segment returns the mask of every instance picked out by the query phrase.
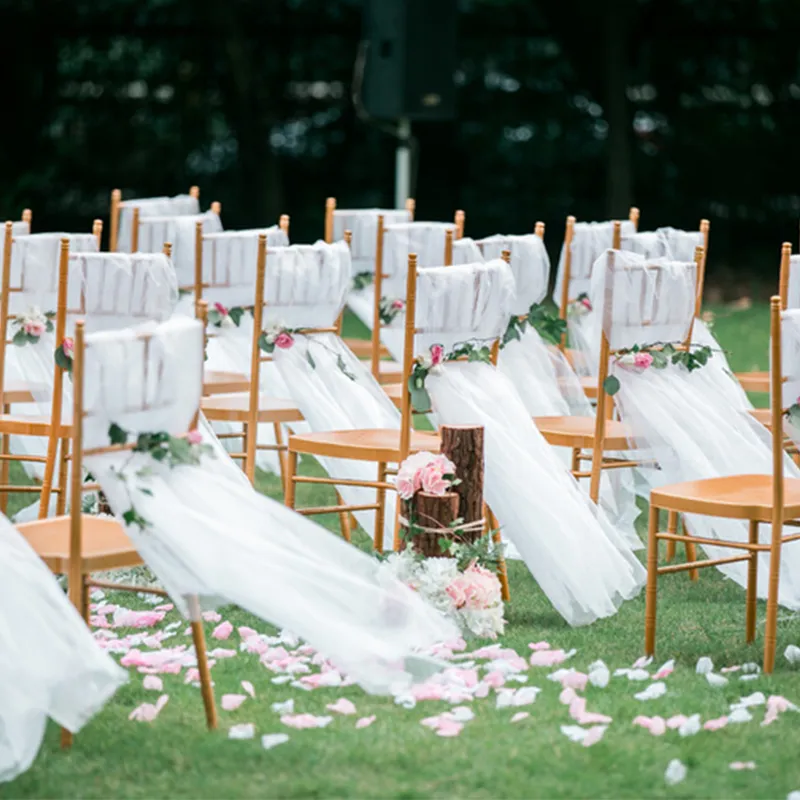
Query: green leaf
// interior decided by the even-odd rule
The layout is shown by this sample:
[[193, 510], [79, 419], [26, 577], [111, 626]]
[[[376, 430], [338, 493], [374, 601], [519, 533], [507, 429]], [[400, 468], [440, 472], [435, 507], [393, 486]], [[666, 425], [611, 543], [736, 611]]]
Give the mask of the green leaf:
[[419, 413], [428, 413], [431, 409], [431, 401], [428, 391], [424, 388], [409, 387], [410, 391], [412, 408]]
[[208, 322], [216, 327], [220, 327], [222, 322], [223, 316], [220, 312], [215, 309], [210, 309], [207, 314]]
[[130, 526], [134, 525], [138, 525], [141, 530], [143, 530], [151, 524], [139, 514], [133, 506], [126, 511], [124, 512], [122, 516], [125, 523]]
[[61, 346], [60, 346], [55, 349], [54, 358], [56, 365], [66, 372], [71, 373], [73, 360], [65, 354]]
[[[306, 350], [305, 357], [308, 363], [312, 369], [315, 369], [316, 365], [314, 360], [308, 348]], [[341, 359], [341, 356], [338, 357]]]
[[143, 487], [139, 487], [139, 491], [143, 494], [147, 496], [153, 496], [153, 494], [152, 490]]
[[234, 307], [229, 310], [229, 315], [231, 319], [238, 328], [242, 318], [244, 314], [244, 309], [240, 307]]
[[613, 375], [609, 375], [605, 380], [603, 384], [603, 388], [606, 393], [610, 396], [614, 395], [618, 392], [621, 387], [619, 379]]
[[128, 441], [128, 433], [118, 425], [116, 423], [112, 423], [109, 428], [108, 432], [109, 440], [112, 445], [125, 445]]
[[14, 334], [12, 340], [12, 344], [19, 346], [23, 346], [28, 343], [28, 335], [21, 329]]
[[660, 350], [651, 350], [650, 353], [653, 359], [652, 367], [658, 369], [665, 369], [668, 365], [668, 359], [666, 355]]
[[258, 340], [258, 345], [261, 350], [271, 355], [274, 352], [275, 346], [274, 342], [268, 342], [266, 333], [262, 332]]

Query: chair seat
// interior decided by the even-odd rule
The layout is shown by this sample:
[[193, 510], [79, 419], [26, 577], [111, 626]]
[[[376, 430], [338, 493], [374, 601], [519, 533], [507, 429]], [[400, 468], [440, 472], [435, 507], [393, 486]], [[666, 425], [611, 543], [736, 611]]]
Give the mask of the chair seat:
[[247, 391], [249, 387], [249, 379], [244, 375], [240, 373], [215, 370], [207, 370], [204, 372], [203, 387], [203, 393], [205, 396], [243, 392]]
[[587, 398], [591, 400], [596, 400], [597, 398], [598, 379], [593, 376], [580, 376], [579, 378], [580, 384]]
[[[370, 339], [359, 339], [349, 338], [344, 340], [344, 344], [360, 359], [367, 359], [371, 358], [372, 350], [372, 344]], [[383, 358], [389, 357], [389, 352], [385, 346], [381, 344], [380, 351], [380, 357]]]
[[[757, 474], [722, 477], [671, 484], [651, 491], [651, 503], [657, 507], [685, 513], [696, 513], [710, 516], [770, 522], [773, 507], [772, 496], [772, 475]], [[784, 514], [786, 520], [800, 518], [800, 479], [788, 479], [784, 479]]]
[[[114, 518], [82, 515], [82, 540], [83, 568], [85, 572], [106, 570], [141, 565], [143, 561], [119, 522]], [[62, 574], [68, 572], [70, 549], [70, 531], [71, 519], [68, 515], [20, 524], [16, 526], [31, 546], [53, 572]]]
[[383, 360], [379, 362], [379, 372], [378, 381], [382, 384], [393, 384], [401, 381], [403, 373], [401, 364], [391, 361]]
[[393, 383], [391, 384], [383, 384], [382, 387], [385, 393], [399, 410], [401, 407], [404, 391], [403, 383]]
[[[203, 398], [200, 408], [207, 419], [216, 421], [247, 422], [249, 414], [249, 395], [245, 393], [219, 394]], [[271, 397], [263, 395], [259, 399], [258, 421], [268, 423], [281, 423], [303, 421], [303, 416], [292, 400]]]
[[22, 403], [30, 403], [50, 396], [52, 392], [52, 388], [43, 384], [33, 384], [23, 381], [10, 381], [5, 384], [3, 394], [3, 402], [7, 405]]
[[[0, 414], [0, 433], [5, 434], [28, 436], [48, 437], [50, 433], [51, 421], [50, 415], [29, 415]], [[60, 430], [60, 437], [67, 437], [71, 435], [71, 424], [62, 424]]]
[[768, 371], [766, 372], [758, 372], [736, 373], [735, 376], [744, 390], [747, 392], [762, 393], [769, 393], [770, 389], [770, 375]]
[[[339, 431], [294, 435], [290, 435], [288, 446], [290, 451], [304, 454], [379, 462], [394, 463], [400, 461], [400, 431], [396, 429], [356, 429], [358, 430]], [[425, 451], [438, 452], [440, 448], [440, 438], [438, 433], [411, 431], [410, 452]]]
[[[568, 416], [548, 416], [546, 417], [534, 417], [534, 423], [547, 441], [552, 445], [579, 449], [593, 448], [595, 439], [595, 421], [594, 417]], [[628, 450], [634, 446], [631, 442], [632, 434], [629, 428], [617, 420], [606, 420], [604, 450]]]

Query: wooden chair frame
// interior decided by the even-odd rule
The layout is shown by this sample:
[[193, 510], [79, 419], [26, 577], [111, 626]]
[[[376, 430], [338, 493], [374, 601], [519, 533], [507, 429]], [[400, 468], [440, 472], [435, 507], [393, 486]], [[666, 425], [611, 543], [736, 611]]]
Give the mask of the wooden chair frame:
[[[264, 297], [268, 253], [266, 234], [259, 234], [254, 301], [252, 307], [253, 317], [250, 374], [246, 379], [247, 383], [246, 391], [228, 395], [220, 394], [206, 400], [201, 407], [209, 421], [243, 422], [243, 433], [222, 434], [219, 438], [230, 438], [243, 439], [244, 451], [230, 454], [231, 458], [242, 460], [244, 471], [251, 483], [255, 482], [257, 451], [278, 451], [282, 483], [285, 488], [288, 482], [287, 460], [286, 455], [287, 446], [283, 440], [282, 423], [302, 421], [303, 417], [292, 401], [262, 397], [260, 390], [260, 376], [261, 364], [273, 360], [272, 356], [262, 353], [259, 346], [259, 340], [263, 327], [263, 311], [266, 304]], [[259, 423], [273, 424], [276, 443], [267, 445], [257, 443], [257, 432]], [[196, 261], [196, 292], [202, 292], [202, 266], [200, 261]], [[239, 413], [240, 399], [246, 394], [247, 400], [245, 414]], [[334, 327], [325, 332], [337, 332]]]
[[[121, 591], [142, 592], [167, 597], [167, 592], [156, 588], [115, 583], [91, 578], [91, 571], [140, 565], [144, 563], [118, 521], [86, 515], [82, 511], [82, 497], [87, 488], [83, 481], [83, 456], [132, 450], [133, 445], [112, 445], [85, 450], [83, 442], [83, 423], [89, 416], [84, 407], [84, 371], [86, 350], [92, 346], [85, 340], [85, 322], [78, 320], [75, 327], [73, 366], [73, 421], [67, 426], [62, 425], [60, 404], [53, 403], [51, 415], [51, 443], [54, 450], [62, 434], [67, 432], [71, 445], [73, 468], [69, 483], [70, 511], [68, 516], [17, 525], [19, 530], [53, 571], [67, 573], [69, 598], [84, 619], [89, 623], [89, 592], [92, 587]], [[217, 727], [217, 716], [198, 598], [189, 598], [193, 619], [190, 623], [196, 655], [208, 729]], [[36, 535], [43, 530], [50, 534], [66, 527], [69, 533], [67, 556], [53, 554], [48, 544], [49, 536]], [[100, 557], [88, 555], [86, 535], [92, 540], [116, 542], [116, 548], [109, 546]], [[73, 736], [62, 728], [62, 746], [70, 746]], [[139, 338], [149, 340], [153, 335], [140, 332]], [[197, 427], [198, 411], [190, 428]]]
[[[760, 552], [770, 552], [770, 567], [764, 645], [764, 672], [771, 673], [774, 669], [777, 633], [778, 597], [781, 547], [785, 544], [800, 539], [800, 533], [783, 535], [784, 524], [798, 526], [800, 517], [800, 480], [784, 478], [783, 465], [783, 391], [781, 325], [783, 299], [779, 296], [773, 296], [770, 305], [771, 353], [771, 425], [773, 466], [769, 492], [771, 498], [761, 503], [744, 498], [738, 503], [728, 490], [726, 499], [713, 497], [714, 486], [720, 478], [662, 487], [652, 492], [649, 515], [647, 564], [648, 570], [645, 618], [645, 653], [652, 656], [655, 648], [657, 598], [657, 581], [659, 575], [745, 561], [749, 564], [746, 597], [746, 642], [755, 640], [757, 601], [757, 559]], [[670, 516], [687, 513], [747, 520], [749, 524], [749, 543], [702, 538], [659, 531], [659, 512], [663, 508]], [[687, 545], [688, 562], [682, 564], [658, 567], [658, 542], [662, 540], [681, 541]], [[688, 546], [704, 544], [744, 551], [743, 555], [699, 561], [688, 552]], [[772, 534], [770, 544], [760, 544], [758, 538], [759, 524], [771, 524]], [[732, 476], [742, 479], [742, 488], [747, 489], [747, 479], [762, 478], [757, 476]], [[704, 485], [709, 488], [708, 498], [700, 497]], [[786, 502], [786, 488], [791, 489], [791, 504]]]
[[[11, 296], [25, 290], [24, 281], [18, 286], [11, 286], [11, 266], [13, 245], [12, 222], [6, 222], [4, 233], [4, 253], [0, 291], [0, 352], [0, 407], [4, 418], [0, 420], [0, 500], [0, 510], [6, 514], [8, 506], [8, 494], [13, 493], [41, 493], [46, 496], [48, 504], [50, 494], [55, 493], [58, 497], [59, 507], [63, 508], [66, 501], [66, 496], [63, 482], [56, 486], [52, 486], [52, 474], [48, 485], [45, 481], [41, 486], [29, 485], [12, 485], [10, 481], [10, 467], [12, 462], [45, 464], [45, 475], [47, 475], [48, 457], [34, 455], [14, 454], [10, 453], [10, 438], [11, 434], [38, 436], [48, 436], [47, 430], [42, 431], [41, 425], [25, 426], [24, 416], [13, 420], [9, 419], [13, 404], [35, 402], [34, 387], [26, 385], [9, 386], [5, 379], [5, 368], [7, 348], [11, 343], [7, 334], [9, 322], [18, 317], [9, 310]], [[65, 280], [68, 270], [69, 238], [62, 238], [59, 257], [59, 286]], [[92, 232], [97, 241], [99, 251], [102, 234], [102, 220], [94, 220]], [[60, 342], [64, 337], [64, 326], [59, 327], [59, 311], [57, 303], [55, 324], [56, 340]], [[55, 376], [54, 386], [59, 385], [58, 392], [61, 393], [61, 376]], [[64, 294], [64, 308], [66, 308], [66, 294]], [[62, 298], [59, 289], [58, 302]]]
[[[325, 442], [314, 446], [313, 437], [289, 436], [288, 477], [286, 488], [286, 505], [304, 515], [339, 513], [344, 538], [350, 542], [349, 515], [355, 511], [375, 511], [375, 532], [374, 547], [379, 552], [383, 552], [385, 515], [385, 492], [397, 489], [388, 479], [398, 471], [389, 467], [390, 463], [400, 464], [415, 450], [440, 448], [439, 435], [429, 435], [423, 447], [413, 447], [413, 410], [408, 385], [414, 362], [414, 336], [425, 331], [416, 327], [417, 255], [409, 253], [407, 278], [404, 334], [403, 375], [404, 393], [400, 404], [401, 424], [398, 434], [398, 446], [390, 458], [389, 447], [356, 444], [354, 449], [345, 441], [338, 445]], [[365, 461], [375, 461], [377, 465], [377, 481], [301, 476], [297, 474], [298, 458], [299, 454], [320, 455]], [[364, 487], [376, 489], [376, 503], [360, 505], [345, 504], [339, 495], [339, 505], [296, 509], [296, 487], [298, 483]], [[510, 599], [505, 561], [501, 559], [498, 570], [504, 599]], [[496, 518], [487, 508], [487, 529], [494, 530], [493, 537], [496, 542], [500, 540]], [[399, 503], [395, 515], [393, 548], [397, 550], [400, 542]], [[491, 347], [492, 364], [496, 366], [499, 349], [499, 338]], [[350, 434], [357, 439], [366, 431], [344, 431], [343, 436]], [[308, 333], [328, 332], [323, 329], [307, 329]], [[510, 251], [503, 251], [503, 259], [510, 260]], [[348, 524], [343, 524], [342, 515], [346, 516]]]
[[[122, 197], [121, 189], [114, 189], [111, 193], [109, 223], [109, 252], [116, 252], [118, 244], [119, 223], [120, 211], [124, 204]], [[132, 235], [138, 239], [138, 221], [139, 215], [137, 210], [134, 210], [134, 215], [135, 223], [132, 227]], [[194, 185], [189, 188], [189, 195], [199, 200], [200, 191], [198, 186]], [[132, 246], [130, 251], [135, 252], [138, 247]]]

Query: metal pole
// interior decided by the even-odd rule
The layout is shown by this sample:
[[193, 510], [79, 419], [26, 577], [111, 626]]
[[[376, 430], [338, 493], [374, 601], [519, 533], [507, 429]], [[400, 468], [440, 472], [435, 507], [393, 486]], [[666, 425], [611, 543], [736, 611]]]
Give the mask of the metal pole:
[[411, 133], [411, 126], [409, 118], [401, 118], [398, 122], [398, 145], [396, 151], [395, 201], [395, 209], [404, 209], [406, 201], [409, 197], [410, 193], [411, 165], [411, 156], [409, 144]]

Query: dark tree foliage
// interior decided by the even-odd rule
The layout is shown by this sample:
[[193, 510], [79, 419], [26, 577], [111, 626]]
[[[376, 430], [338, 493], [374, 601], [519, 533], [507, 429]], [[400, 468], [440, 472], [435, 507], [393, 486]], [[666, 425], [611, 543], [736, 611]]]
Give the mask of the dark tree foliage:
[[[800, 3], [791, 0], [462, 0], [459, 22], [458, 120], [415, 126], [418, 156], [416, 188], [419, 218], [448, 219], [459, 206], [467, 211], [467, 233], [523, 232], [543, 218], [553, 250], [557, 248], [567, 213], [587, 220], [623, 216], [631, 203], [641, 207], [643, 230], [665, 225], [693, 228], [703, 216], [712, 220], [710, 270], [775, 274], [781, 241], [796, 240], [800, 193], [794, 182], [800, 172], [800, 69], [796, 33], [800, 25]], [[227, 228], [263, 224], [289, 212], [295, 241], [321, 236], [324, 198], [334, 194], [342, 207], [392, 204], [394, 143], [390, 134], [357, 118], [350, 95], [353, 67], [361, 32], [361, 2], [349, 0], [0, 0], [0, 15], [6, 35], [6, 91], [0, 144], [0, 209], [9, 218], [32, 206], [36, 229], [88, 230], [92, 218], [107, 215], [109, 191], [118, 186], [125, 196], [177, 193], [199, 183], [204, 204], [220, 199]]]

